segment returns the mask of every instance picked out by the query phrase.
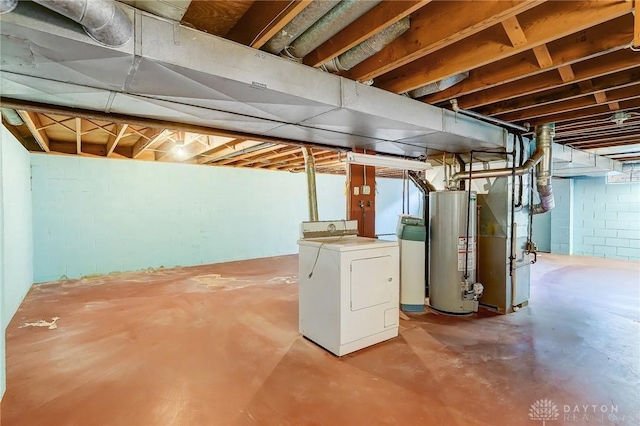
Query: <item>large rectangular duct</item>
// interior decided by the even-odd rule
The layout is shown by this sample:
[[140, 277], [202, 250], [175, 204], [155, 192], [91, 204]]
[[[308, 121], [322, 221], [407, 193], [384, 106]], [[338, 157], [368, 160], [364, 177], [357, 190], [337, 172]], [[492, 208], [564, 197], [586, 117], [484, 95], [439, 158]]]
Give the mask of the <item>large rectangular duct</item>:
[[2, 96], [13, 99], [199, 125], [208, 127], [346, 148], [358, 148], [399, 155], [418, 156], [428, 151], [467, 152], [472, 149], [505, 148], [506, 132], [499, 127], [398, 95], [336, 76], [198, 31], [121, 4], [125, 13], [135, 25], [133, 40], [120, 48], [111, 48], [100, 45], [89, 38], [78, 24], [30, 2], [21, 2], [14, 12], [2, 16], [0, 35], [2, 58], [0, 72]]

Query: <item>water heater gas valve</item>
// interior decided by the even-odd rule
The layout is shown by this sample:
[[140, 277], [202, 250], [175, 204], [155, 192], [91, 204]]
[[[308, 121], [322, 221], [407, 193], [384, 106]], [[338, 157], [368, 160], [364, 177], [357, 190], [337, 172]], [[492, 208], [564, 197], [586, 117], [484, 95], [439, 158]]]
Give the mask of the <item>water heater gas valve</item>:
[[473, 286], [473, 291], [476, 300], [482, 296], [484, 290], [484, 286], [480, 283], [474, 283]]

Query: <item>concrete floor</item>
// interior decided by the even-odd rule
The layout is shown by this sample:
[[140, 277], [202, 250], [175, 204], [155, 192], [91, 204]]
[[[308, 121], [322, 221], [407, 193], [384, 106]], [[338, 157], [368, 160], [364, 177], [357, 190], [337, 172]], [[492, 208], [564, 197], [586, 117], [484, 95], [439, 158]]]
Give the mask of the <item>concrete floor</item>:
[[[400, 337], [339, 359], [297, 335], [297, 257], [291, 256], [189, 268], [136, 273], [34, 286], [7, 330], [7, 390], [2, 403], [2, 425], [175, 425], [300, 424], [357, 425], [397, 424], [414, 425], [543, 425], [529, 418], [531, 404], [547, 398], [557, 406], [559, 417], [546, 424], [640, 424], [640, 263], [553, 255], [543, 255], [534, 267], [530, 306], [506, 317], [484, 311], [473, 317], [459, 318], [433, 314], [421, 315], [402, 322]], [[56, 328], [23, 325], [57, 317]]]

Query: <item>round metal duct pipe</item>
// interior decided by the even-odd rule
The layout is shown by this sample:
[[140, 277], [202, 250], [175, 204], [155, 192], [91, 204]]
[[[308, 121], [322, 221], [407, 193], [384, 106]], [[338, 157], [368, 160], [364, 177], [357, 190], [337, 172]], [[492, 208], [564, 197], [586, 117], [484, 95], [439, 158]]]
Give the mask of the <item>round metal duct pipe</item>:
[[547, 124], [535, 127], [536, 151], [543, 151], [542, 160], [536, 165], [536, 187], [540, 197], [540, 203], [533, 206], [533, 214], [539, 214], [547, 212], [553, 209], [555, 205], [553, 190], [551, 181], [552, 179], [552, 145], [555, 128], [554, 124]]
[[442, 91], [449, 88], [469, 77], [469, 73], [468, 71], [444, 79], [437, 82], [428, 84], [408, 92], [409, 97], [414, 98], [418, 98]]
[[301, 35], [289, 46], [283, 50], [282, 56], [298, 61], [302, 60], [305, 56], [319, 46], [377, 5], [381, 0], [342, 0], [338, 5], [333, 8]]
[[14, 10], [18, 3], [18, 0], [0, 0], [0, 14], [8, 13]]
[[388, 27], [344, 53], [320, 66], [324, 71], [333, 72], [346, 71], [378, 52], [409, 29], [410, 25], [410, 19], [406, 17]]
[[7, 123], [13, 126], [19, 126], [25, 123], [24, 122], [16, 110], [8, 108], [2, 107], [0, 110], [2, 116]]
[[323, 16], [339, 3], [340, 0], [314, 0], [311, 4], [304, 9], [289, 23], [266, 43], [262, 49], [268, 52], [275, 54], [279, 54], [282, 50], [303, 33]]
[[132, 38], [133, 32], [133, 26], [129, 19], [113, 0], [33, 0], [37, 3], [79, 23], [83, 26], [87, 34], [96, 41], [102, 44], [112, 47], [119, 47], [124, 45]]

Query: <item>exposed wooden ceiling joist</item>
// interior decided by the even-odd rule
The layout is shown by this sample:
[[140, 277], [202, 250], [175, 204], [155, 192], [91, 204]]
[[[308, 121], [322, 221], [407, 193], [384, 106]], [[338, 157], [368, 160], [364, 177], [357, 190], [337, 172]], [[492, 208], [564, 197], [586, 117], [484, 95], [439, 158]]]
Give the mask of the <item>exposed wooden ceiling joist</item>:
[[511, 46], [502, 26], [493, 26], [479, 33], [474, 38], [468, 38], [386, 74], [375, 82], [375, 86], [397, 93], [403, 93], [454, 75], [462, 70], [471, 70], [553, 41], [598, 24], [629, 14], [633, 8], [631, 2], [622, 2], [615, 0], [548, 2], [523, 13], [518, 16], [527, 39], [526, 43], [517, 47]]
[[[570, 64], [577, 73], [578, 63], [594, 57], [627, 48], [631, 34], [630, 24], [632, 19], [628, 14], [622, 17], [571, 35], [548, 44], [555, 65], [561, 66]], [[450, 88], [426, 97], [424, 101], [430, 103], [435, 103], [466, 95], [482, 90], [492, 89], [490, 93], [500, 90], [504, 84], [512, 82], [517, 84], [518, 80], [550, 71], [540, 69], [531, 50], [490, 64], [471, 71], [468, 78]], [[604, 60], [598, 64], [602, 67], [608, 62]], [[609, 70], [617, 70], [609, 66]]]
[[522, 96], [508, 100], [494, 103], [480, 108], [476, 108], [475, 111], [488, 115], [504, 114], [504, 113], [517, 111], [537, 106], [541, 106], [553, 103], [559, 100], [568, 100], [586, 95], [592, 94], [595, 96], [600, 96], [600, 103], [606, 102], [606, 95], [603, 99], [602, 94], [607, 91], [628, 86], [635, 85], [640, 81], [640, 63], [638, 67], [590, 80], [589, 87], [582, 87], [577, 84], [565, 85], [552, 89], [526, 96]]
[[312, 0], [296, 0], [292, 1], [256, 1], [227, 34], [228, 39], [259, 49], [272, 37], [284, 27], [304, 9], [310, 4]]
[[606, 75], [638, 66], [638, 55], [629, 49], [616, 51], [570, 65], [573, 76], [572, 80], [565, 80], [554, 70], [547, 71], [484, 90], [476, 92], [457, 98], [459, 106], [464, 109], [470, 109], [497, 102], [516, 98], [571, 84], [598, 78]]
[[468, 2], [432, 2], [411, 16], [411, 28], [401, 36], [389, 45], [345, 74], [349, 78], [361, 81], [370, 80], [455, 43], [494, 25], [507, 18], [539, 5], [542, 1], [508, 1], [484, 2], [482, 9], [475, 7]]
[[[597, 99], [593, 96], [589, 94], [563, 100], [539, 106], [535, 106], [517, 111], [497, 114], [492, 114], [503, 120], [513, 122], [539, 118], [556, 114], [573, 111], [598, 105]], [[636, 99], [640, 99], [640, 81], [635, 84], [611, 90], [607, 92], [607, 100], [620, 102], [632, 100]]]
[[[550, 123], [557, 123], [579, 119], [584, 120], [586, 124], [591, 120], [600, 120], [605, 121], [613, 114], [607, 105], [596, 105], [588, 107], [569, 111], [565, 111], [528, 120], [531, 125], [536, 125]], [[636, 98], [620, 102], [620, 107], [626, 111], [635, 111], [636, 109], [640, 109], [640, 99]]]
[[46, 134], [39, 130], [42, 126], [39, 117], [35, 113], [28, 111], [20, 110], [18, 112], [20, 116], [30, 131], [36, 141], [40, 147], [44, 152], [50, 152], [50, 143]]
[[429, 3], [431, 0], [396, 0], [392, 1], [384, 1], [378, 5], [323, 44], [310, 53], [304, 58], [303, 63], [313, 67], [316, 67], [336, 57], [352, 48], [376, 34], [390, 25], [402, 19]]

